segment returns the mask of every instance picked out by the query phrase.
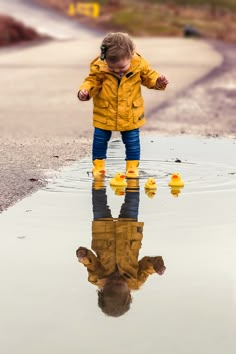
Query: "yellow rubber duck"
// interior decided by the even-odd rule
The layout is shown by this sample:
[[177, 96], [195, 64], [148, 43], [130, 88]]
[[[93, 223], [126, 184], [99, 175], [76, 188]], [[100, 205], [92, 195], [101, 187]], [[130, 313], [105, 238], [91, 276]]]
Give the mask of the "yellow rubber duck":
[[171, 187], [184, 187], [184, 183], [179, 173], [174, 173], [171, 175], [171, 179], [168, 185]]
[[156, 190], [154, 189], [145, 189], [145, 194], [149, 197], [147, 198], [153, 199], [154, 198], [156, 194]]
[[154, 178], [150, 177], [151, 178], [148, 178], [145, 184], [145, 189], [150, 189], [154, 190], [158, 188], [157, 187], [156, 182]]
[[117, 173], [116, 173], [114, 177], [110, 180], [110, 185], [113, 186], [126, 187], [127, 185], [127, 183], [125, 179], [125, 175], [123, 173], [119, 172]]
[[174, 198], [175, 196], [175, 198], [178, 197], [181, 192], [181, 189], [184, 187], [171, 187], [171, 190], [170, 191]]
[[111, 185], [111, 189], [112, 189], [115, 195], [119, 196], [123, 196], [125, 195], [125, 191], [126, 187], [124, 186], [125, 187], [121, 186], [117, 186]]

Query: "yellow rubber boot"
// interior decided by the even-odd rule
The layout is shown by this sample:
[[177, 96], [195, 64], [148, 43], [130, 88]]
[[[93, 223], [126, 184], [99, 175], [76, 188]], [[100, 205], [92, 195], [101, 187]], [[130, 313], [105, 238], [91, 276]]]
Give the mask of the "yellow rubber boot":
[[139, 161], [137, 160], [130, 160], [126, 161], [126, 177], [129, 178], [135, 178], [139, 177], [139, 170], [138, 172]]
[[137, 178], [127, 178], [127, 183], [126, 192], [135, 192], [139, 191], [140, 187], [139, 189], [139, 179]]
[[97, 190], [105, 189], [106, 188], [105, 184], [105, 180], [104, 176], [101, 176], [94, 178], [93, 182], [92, 189]]
[[105, 176], [105, 160], [103, 160], [95, 159], [93, 162], [93, 168], [92, 172], [94, 177], [96, 178], [97, 177]]

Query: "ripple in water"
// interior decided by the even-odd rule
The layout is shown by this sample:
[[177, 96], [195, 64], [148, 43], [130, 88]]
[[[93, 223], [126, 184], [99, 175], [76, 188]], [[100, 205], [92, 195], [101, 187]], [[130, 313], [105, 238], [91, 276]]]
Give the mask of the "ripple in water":
[[[236, 147], [235, 140], [231, 139], [201, 138], [197, 138], [184, 136], [172, 137], [153, 137], [145, 136], [141, 138], [142, 153], [140, 165], [140, 188], [144, 186], [145, 182], [148, 177], [155, 177], [159, 188], [168, 188], [168, 183], [170, 179], [170, 175], [175, 172], [179, 172], [185, 183], [185, 192], [203, 192], [236, 189]], [[53, 192], [84, 192], [91, 189], [92, 177], [92, 161], [88, 158], [63, 169], [59, 176], [56, 180], [49, 182], [46, 189]], [[125, 172], [124, 147], [121, 140], [114, 140], [109, 144], [108, 157], [106, 163], [107, 174], [105, 179], [108, 186], [109, 180], [119, 171]]]

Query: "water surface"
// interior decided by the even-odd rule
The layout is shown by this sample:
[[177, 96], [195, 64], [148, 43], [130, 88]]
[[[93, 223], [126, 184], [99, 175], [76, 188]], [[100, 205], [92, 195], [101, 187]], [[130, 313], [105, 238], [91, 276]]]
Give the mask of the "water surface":
[[[235, 140], [185, 137], [157, 137], [143, 136], [139, 187], [138, 221], [144, 223], [142, 245], [139, 254], [139, 259], [145, 256], [162, 256], [166, 266], [165, 275], [152, 274], [140, 289], [132, 292], [132, 301], [130, 309], [126, 314], [117, 318], [104, 315], [97, 304], [97, 287], [89, 282], [86, 268], [77, 261], [76, 251], [80, 245], [91, 249], [92, 234], [91, 230], [93, 219], [91, 161], [86, 159], [62, 170], [56, 180], [51, 180], [46, 188], [25, 199], [0, 215], [1, 242], [0, 253], [1, 284], [0, 303], [1, 314], [0, 327], [0, 340], [1, 352], [5, 354], [78, 353], [95, 353], [114, 354], [118, 353], [207, 354], [235, 353], [235, 287], [236, 245], [235, 236], [236, 224], [235, 213], [236, 191], [236, 149]], [[115, 194], [108, 183], [117, 171], [124, 170], [124, 151], [119, 138], [110, 144], [104, 191], [112, 216], [117, 219], [125, 199], [125, 190]], [[177, 195], [171, 192], [168, 183], [172, 172], [180, 172], [186, 185]], [[158, 188], [155, 195], [145, 194], [144, 185], [149, 175], [156, 179]]]

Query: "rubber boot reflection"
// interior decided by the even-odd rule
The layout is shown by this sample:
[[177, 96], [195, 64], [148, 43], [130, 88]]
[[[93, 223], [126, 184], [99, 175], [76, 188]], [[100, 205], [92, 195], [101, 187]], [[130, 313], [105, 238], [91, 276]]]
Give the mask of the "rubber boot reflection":
[[98, 305], [105, 314], [116, 317], [121, 316], [129, 310], [132, 300], [130, 291], [139, 289], [142, 284], [147, 280], [148, 276], [154, 273], [161, 275], [165, 272], [165, 266], [161, 256], [151, 257], [147, 256], [138, 261], [139, 252], [143, 235], [143, 229], [144, 223], [138, 221], [139, 198], [139, 189], [137, 179], [133, 184], [131, 180], [127, 187], [124, 202], [121, 207], [119, 218], [113, 218], [109, 207], [107, 203], [106, 187], [92, 190], [93, 211], [94, 219], [92, 223], [92, 249], [96, 254], [84, 247], [79, 247], [76, 253], [79, 261], [84, 264], [88, 271], [88, 281], [98, 287]]

